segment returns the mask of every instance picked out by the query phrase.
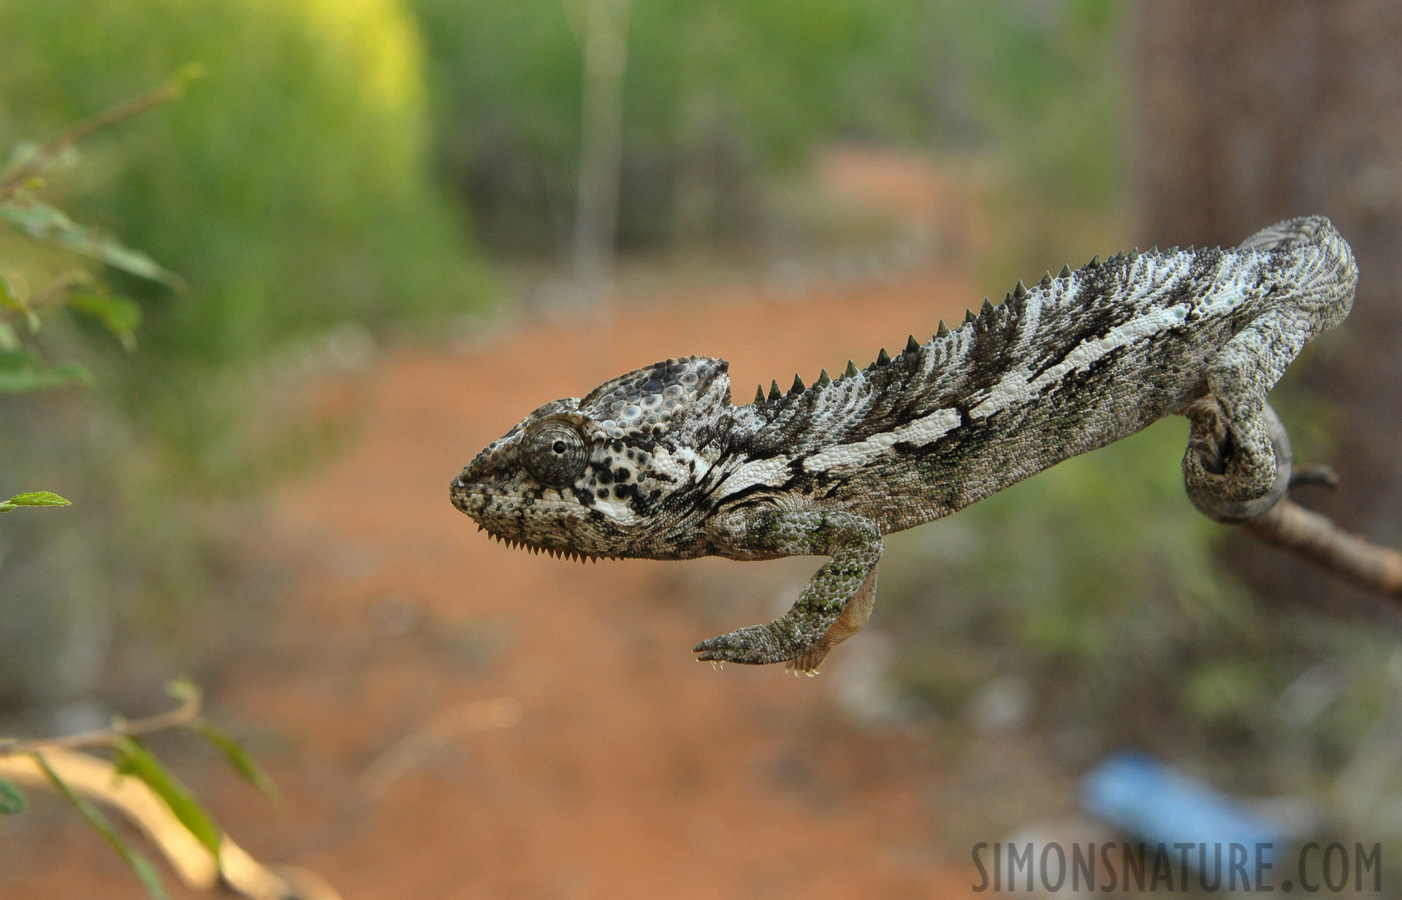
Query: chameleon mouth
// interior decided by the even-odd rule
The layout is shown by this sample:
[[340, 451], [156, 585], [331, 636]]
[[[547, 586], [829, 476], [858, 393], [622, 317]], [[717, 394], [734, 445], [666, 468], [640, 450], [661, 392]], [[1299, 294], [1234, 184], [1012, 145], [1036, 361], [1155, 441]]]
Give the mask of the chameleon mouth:
[[505, 533], [492, 527], [491, 521], [484, 521], [483, 515], [489, 504], [490, 495], [480, 490], [473, 490], [474, 482], [466, 477], [466, 471], [450, 483], [450, 497], [454, 506], [474, 520], [479, 532], [485, 531], [495, 540], [515, 549], [523, 549], [535, 554], [546, 554], [554, 558], [562, 558], [582, 562], [587, 561], [594, 562], [607, 556], [601, 554], [594, 554], [569, 548], [557, 548], [530, 543], [513, 534]]
[[554, 558], [567, 559], [578, 562], [597, 562], [602, 556], [569, 549], [559, 549], [531, 544], [509, 536], [503, 536], [492, 531], [479, 523], [478, 527], [480, 531], [486, 530], [493, 539], [515, 549], [526, 550], [537, 555], [546, 554]]
[[450, 482], [450, 499], [455, 507], [476, 520], [481, 512], [485, 509], [487, 498], [483, 492], [471, 490], [473, 482], [466, 477], [466, 471]]

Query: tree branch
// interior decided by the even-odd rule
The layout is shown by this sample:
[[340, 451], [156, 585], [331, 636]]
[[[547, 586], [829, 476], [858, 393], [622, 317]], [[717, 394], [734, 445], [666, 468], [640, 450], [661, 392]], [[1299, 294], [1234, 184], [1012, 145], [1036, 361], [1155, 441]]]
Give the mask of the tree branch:
[[[340, 895], [313, 872], [300, 867], [280, 866], [272, 869], [261, 864], [226, 835], [222, 837], [217, 858], [181, 823], [164, 800], [138, 778], [124, 777], [111, 762], [78, 752], [52, 748], [52, 742], [43, 754], [44, 761], [74, 792], [122, 813], [158, 847], [181, 881], [192, 890], [230, 892], [258, 900], [283, 900], [294, 897], [310, 900], [340, 900]], [[34, 788], [54, 788], [33, 756], [0, 756], [0, 777]]]
[[[1289, 489], [1302, 485], [1338, 486], [1339, 478], [1330, 466], [1295, 466], [1288, 431], [1268, 402], [1261, 411], [1273, 447], [1278, 473], [1271, 491], [1262, 498], [1244, 503], [1224, 501], [1210, 493], [1188, 486], [1188, 496], [1201, 512], [1220, 523], [1237, 525], [1251, 536], [1312, 561], [1328, 571], [1363, 588], [1402, 601], [1402, 552], [1376, 545], [1339, 527], [1328, 517], [1300, 506], [1288, 497]], [[1201, 419], [1196, 440], [1190, 440], [1188, 454], [1197, 454], [1206, 467], [1219, 466], [1233, 450], [1220, 406], [1216, 399], [1210, 396], [1191, 405], [1187, 415]]]
[[121, 737], [132, 736], [164, 730], [188, 724], [198, 718], [201, 712], [202, 698], [198, 692], [192, 692], [182, 698], [181, 704], [173, 710], [136, 720], [115, 722], [111, 727], [60, 737], [21, 741], [13, 739], [0, 739], [0, 757], [47, 752], [56, 749], [75, 749], [109, 744]]
[[1256, 539], [1275, 545], [1312, 561], [1333, 573], [1362, 587], [1395, 599], [1402, 599], [1402, 552], [1379, 546], [1344, 530], [1327, 517], [1298, 505], [1286, 496], [1264, 513], [1239, 525], [1242, 529]]

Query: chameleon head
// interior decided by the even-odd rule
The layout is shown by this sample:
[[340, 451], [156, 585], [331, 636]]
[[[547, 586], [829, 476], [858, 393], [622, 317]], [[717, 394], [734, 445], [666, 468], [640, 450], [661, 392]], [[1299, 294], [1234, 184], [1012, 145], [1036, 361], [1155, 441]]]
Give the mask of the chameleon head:
[[450, 485], [452, 503], [498, 539], [568, 556], [637, 556], [663, 549], [685, 554], [687, 548], [668, 545], [672, 536], [691, 534], [699, 511], [694, 497], [719, 454], [726, 429], [715, 427], [731, 404], [726, 361], [694, 356], [662, 361], [611, 380], [580, 399], [569, 398], [545, 404], [481, 452]]

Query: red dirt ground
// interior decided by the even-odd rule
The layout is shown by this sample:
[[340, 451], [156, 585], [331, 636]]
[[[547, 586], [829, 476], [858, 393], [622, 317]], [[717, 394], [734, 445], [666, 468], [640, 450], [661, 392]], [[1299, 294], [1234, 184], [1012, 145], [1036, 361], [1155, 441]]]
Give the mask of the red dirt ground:
[[[819, 289], [798, 298], [767, 296], [763, 289], [699, 290], [646, 306], [622, 302], [605, 317], [520, 321], [507, 333], [470, 351], [399, 350], [324, 389], [325, 404], [356, 409], [357, 437], [336, 459], [277, 491], [268, 533], [249, 537], [292, 575], [236, 644], [237, 665], [219, 667], [214, 717], [250, 739], [287, 796], [288, 814], [279, 816], [213, 764], [188, 776], [235, 838], [262, 861], [309, 866], [351, 900], [378, 898], [970, 898], [968, 865], [941, 854], [940, 763], [918, 730], [863, 727], [846, 720], [831, 697], [841, 658], [817, 679], [794, 679], [777, 667], [712, 669], [694, 661], [688, 649], [701, 638], [770, 617], [777, 593], [791, 594], [811, 565], [613, 561], [587, 566], [512, 551], [487, 539], [447, 501], [447, 483], [478, 450], [542, 401], [583, 392], [604, 379], [660, 358], [696, 352], [729, 358], [737, 401], [747, 403], [755, 384], [869, 361], [878, 347], [899, 348], [913, 326], [925, 340], [941, 316], [952, 321], [983, 295], [948, 272], [921, 268], [890, 281]], [[143, 896], [112, 853], [80, 824], [42, 809], [29, 836], [23, 864], [0, 876], [0, 895], [15, 899]], [[498, 698], [499, 727], [472, 729], [473, 702]]]

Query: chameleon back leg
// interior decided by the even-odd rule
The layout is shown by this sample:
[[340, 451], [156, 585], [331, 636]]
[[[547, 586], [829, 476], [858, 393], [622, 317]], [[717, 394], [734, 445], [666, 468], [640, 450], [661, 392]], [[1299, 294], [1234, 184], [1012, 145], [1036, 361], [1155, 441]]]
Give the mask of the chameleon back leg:
[[1272, 407], [1267, 402], [1262, 411], [1275, 461], [1274, 481], [1268, 491], [1259, 497], [1244, 501], [1230, 500], [1204, 486], [1204, 480], [1195, 476], [1195, 472], [1202, 470], [1214, 475], [1224, 475], [1228, 460], [1234, 448], [1221, 407], [1213, 397], [1207, 397], [1192, 404], [1184, 411], [1191, 423], [1189, 444], [1184, 459], [1185, 486], [1190, 499], [1200, 512], [1217, 521], [1227, 523], [1243, 522], [1267, 511], [1286, 494], [1292, 477], [1293, 456], [1288, 434]]

